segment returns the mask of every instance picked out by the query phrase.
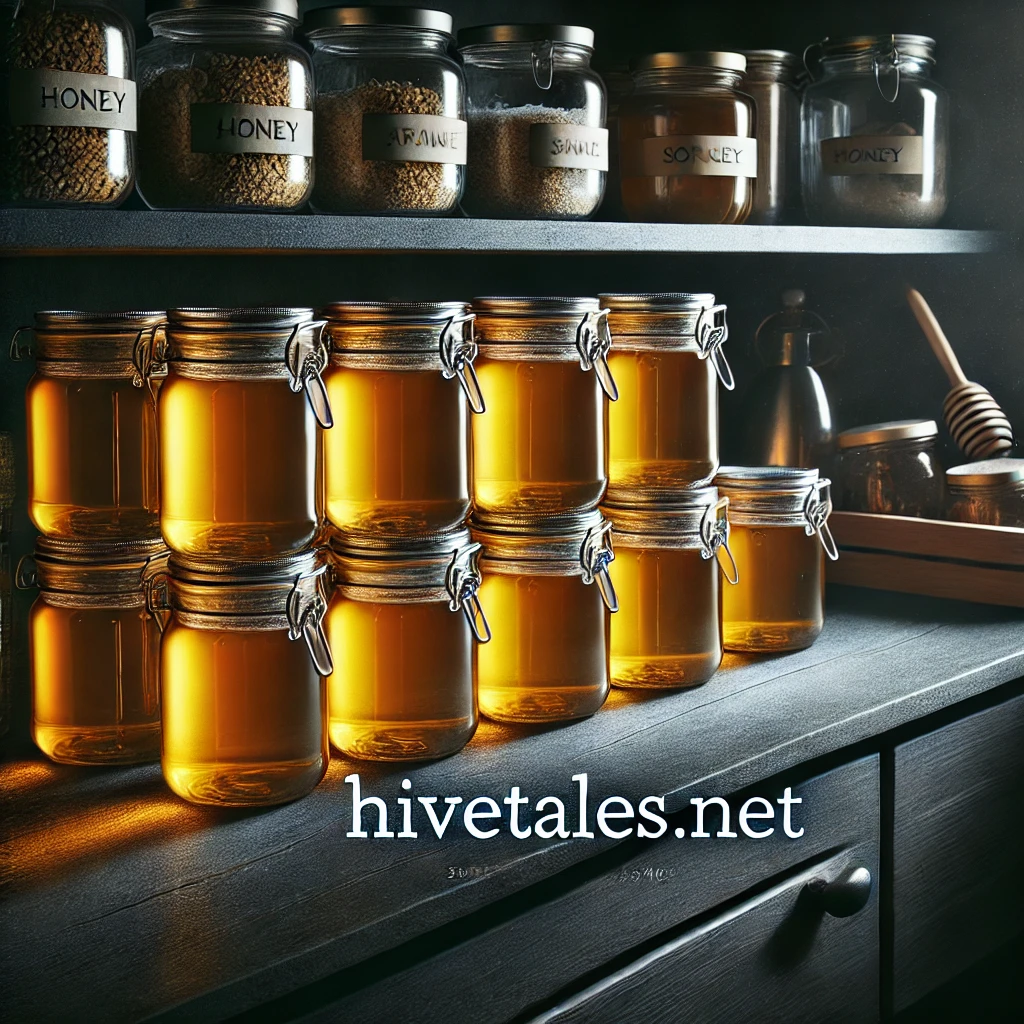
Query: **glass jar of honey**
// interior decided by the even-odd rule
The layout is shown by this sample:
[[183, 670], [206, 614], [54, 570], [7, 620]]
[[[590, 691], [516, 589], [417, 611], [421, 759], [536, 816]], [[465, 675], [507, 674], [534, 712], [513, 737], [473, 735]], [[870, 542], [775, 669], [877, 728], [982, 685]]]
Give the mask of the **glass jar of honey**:
[[324, 309], [331, 352], [324, 379], [331, 406], [337, 413], [334, 427], [323, 434], [323, 472], [326, 518], [351, 543], [362, 537], [376, 538], [381, 532], [397, 537], [439, 533], [462, 525], [470, 509], [468, 408], [481, 414], [485, 407], [472, 363], [476, 355], [472, 313], [460, 302], [343, 302]]
[[628, 505], [671, 502], [679, 487], [704, 486], [712, 480], [719, 466], [718, 380], [730, 391], [736, 384], [721, 348], [728, 336], [725, 305], [716, 305], [714, 294], [601, 294], [600, 305], [608, 309], [608, 322], [613, 342], [608, 361], [620, 398], [608, 411], [609, 459], [608, 502]]
[[747, 60], [740, 54], [723, 52], [695, 52], [687, 53], [654, 53], [634, 63], [634, 92], [620, 105], [619, 136], [623, 208], [629, 220], [694, 223], [743, 223], [751, 212], [758, 170], [758, 144], [754, 136], [755, 116], [754, 100], [740, 91]]
[[600, 709], [609, 691], [609, 612], [617, 610], [618, 605], [608, 567], [614, 556], [610, 539], [611, 524], [595, 511], [486, 528], [474, 527], [473, 538], [483, 545], [480, 599], [488, 611], [492, 640], [476, 647], [476, 674], [480, 712], [495, 720], [519, 723], [560, 721], [586, 717]]
[[611, 682], [619, 687], [668, 688], [696, 686], [707, 681], [719, 667], [723, 656], [720, 570], [735, 584], [736, 564], [718, 566], [721, 549], [729, 559], [727, 499], [720, 499], [714, 486], [679, 493], [676, 506], [629, 508], [607, 504], [601, 508], [614, 526], [616, 557], [608, 569], [619, 600], [619, 610], [611, 622]]
[[159, 526], [171, 550], [194, 558], [245, 561], [269, 559], [299, 552], [313, 542], [318, 530], [316, 426], [331, 427], [331, 411], [321, 374], [328, 360], [322, 325], [308, 308], [256, 308], [248, 309], [173, 309], [168, 315], [167, 344], [168, 376], [159, 397], [160, 469], [163, 499]]
[[576, 513], [595, 509], [606, 491], [607, 473], [605, 396], [614, 401], [619, 396], [606, 359], [611, 343], [606, 312], [594, 298], [531, 298], [487, 297], [473, 300], [480, 354], [476, 365], [482, 391], [487, 397], [487, 410], [473, 421], [474, 509], [479, 520], [500, 523], [528, 516]]
[[729, 500], [730, 548], [737, 567], [738, 583], [723, 593], [724, 646], [726, 650], [767, 653], [797, 650], [809, 647], [821, 632], [824, 621], [824, 554], [836, 561], [839, 553], [827, 524], [832, 508], [829, 479], [819, 478], [818, 470], [781, 467], [724, 467], [715, 479], [720, 492]]
[[950, 501], [949, 518], [956, 521], [982, 525], [1024, 528], [1024, 459], [997, 458], [957, 466], [945, 471]]
[[324, 584], [327, 562], [317, 550], [270, 561], [226, 566], [172, 555], [166, 576], [153, 582], [153, 605], [170, 610], [161, 645], [161, 691], [163, 710], [162, 770], [172, 791], [192, 803], [238, 807], [274, 805], [307, 795], [323, 778], [329, 763], [325, 677], [333, 671], [331, 653], [322, 626], [327, 604]]
[[[161, 312], [94, 313], [77, 311], [44, 311], [36, 314], [34, 325], [17, 331], [11, 343], [12, 359], [36, 357], [36, 370], [26, 390], [29, 497], [29, 515], [37, 529], [46, 536], [68, 539], [146, 539], [159, 533], [158, 454], [156, 396], [167, 367], [153, 360], [154, 340], [161, 340], [166, 315]], [[34, 341], [26, 346], [21, 340], [29, 332]]]
[[487, 642], [491, 635], [477, 596], [481, 578], [477, 562], [480, 545], [470, 542], [469, 529], [461, 528], [441, 537], [419, 541], [385, 542], [357, 549], [336, 547], [334, 562], [335, 587], [327, 615], [327, 635], [336, 654], [334, 671], [328, 681], [331, 742], [343, 753], [354, 758], [387, 761], [415, 761], [447, 756], [461, 749], [472, 737], [478, 722], [473, 673], [473, 641]]
[[167, 552], [161, 540], [133, 541], [79, 541], [39, 537], [34, 556], [24, 558], [18, 570], [18, 586], [40, 588], [29, 618], [30, 657], [32, 686], [32, 736], [39, 749], [54, 761], [73, 764], [130, 764], [157, 760], [160, 746], [159, 654], [160, 630], [147, 605], [147, 586], [166, 563]]

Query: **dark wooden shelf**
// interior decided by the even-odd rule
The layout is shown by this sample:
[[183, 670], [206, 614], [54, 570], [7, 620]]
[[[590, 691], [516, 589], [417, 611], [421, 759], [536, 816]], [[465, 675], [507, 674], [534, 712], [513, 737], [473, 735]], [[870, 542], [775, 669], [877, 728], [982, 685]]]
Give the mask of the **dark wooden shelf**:
[[[349, 839], [352, 799], [344, 776], [359, 771], [365, 794], [382, 795], [395, 815], [402, 778], [412, 780], [412, 795], [504, 797], [515, 784], [531, 799], [572, 793], [571, 775], [589, 773], [592, 809], [605, 796], [665, 795], [668, 812], [684, 807], [692, 795], [726, 795], [810, 760], [864, 741], [1024, 675], [1024, 622], [1020, 611], [853, 590], [830, 590], [828, 623], [818, 643], [808, 651], [763, 660], [729, 655], [724, 669], [702, 688], [652, 697], [617, 692], [594, 718], [560, 729], [513, 729], [485, 723], [462, 755], [421, 766], [382, 766], [336, 759], [322, 785], [306, 799], [260, 813], [218, 812], [191, 807], [167, 791], [156, 765], [124, 770], [88, 770], [52, 765], [37, 755], [0, 763], [0, 815], [6, 835], [0, 847], [0, 959], [4, 960], [4, 1013], [12, 1020], [126, 1018], [217, 1019], [245, 1010], [395, 947], [591, 857], [611, 841], [514, 839], [505, 827], [492, 841], [472, 840], [458, 821], [442, 842], [420, 828], [420, 839]], [[450, 878], [451, 868], [480, 868], [469, 877]]]
[[76, 210], [12, 209], [0, 211], [0, 255], [139, 254], [209, 253], [240, 254], [275, 253], [534, 253], [595, 254], [599, 253], [917, 255], [990, 253], [1009, 248], [1008, 236], [1000, 232], [939, 229], [903, 229], [794, 226], [640, 224], [609, 222], [513, 221], [347, 216], [156, 212], [139, 210]]

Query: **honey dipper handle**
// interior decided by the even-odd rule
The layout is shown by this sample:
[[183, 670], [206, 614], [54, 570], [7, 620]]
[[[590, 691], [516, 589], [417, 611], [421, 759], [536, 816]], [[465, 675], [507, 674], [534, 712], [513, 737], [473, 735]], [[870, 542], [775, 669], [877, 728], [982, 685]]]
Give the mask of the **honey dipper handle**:
[[949, 342], [935, 316], [925, 299], [916, 289], [910, 288], [907, 293], [907, 300], [934, 353], [946, 373], [951, 385], [966, 383], [967, 379]]

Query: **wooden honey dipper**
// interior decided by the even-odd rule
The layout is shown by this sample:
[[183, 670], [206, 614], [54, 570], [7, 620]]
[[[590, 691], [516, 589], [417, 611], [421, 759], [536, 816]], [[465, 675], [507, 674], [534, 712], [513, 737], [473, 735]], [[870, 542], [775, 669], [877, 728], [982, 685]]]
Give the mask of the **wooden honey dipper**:
[[923, 296], [916, 289], [910, 288], [907, 293], [908, 302], [933, 351], [946, 373], [952, 387], [944, 401], [943, 414], [950, 433], [957, 445], [972, 462], [1005, 454], [1013, 447], [1013, 432], [1010, 422], [988, 390], [979, 384], [968, 381], [944, 332]]

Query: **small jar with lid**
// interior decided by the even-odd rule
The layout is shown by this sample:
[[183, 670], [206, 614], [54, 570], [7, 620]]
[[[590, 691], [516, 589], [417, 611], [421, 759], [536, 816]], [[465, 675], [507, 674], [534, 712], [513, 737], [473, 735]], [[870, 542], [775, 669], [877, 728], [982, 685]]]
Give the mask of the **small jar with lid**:
[[708, 485], [719, 467], [718, 382], [730, 391], [736, 386], [722, 347], [728, 336], [725, 305], [717, 305], [712, 294], [665, 293], [661, 294], [601, 294], [599, 304], [608, 310], [608, 323], [613, 342], [608, 361], [620, 398], [608, 409], [609, 463], [608, 502], [626, 505], [671, 502], [677, 488]]
[[841, 508], [848, 511], [938, 519], [943, 518], [946, 502], [943, 469], [937, 458], [937, 423], [933, 420], [901, 420], [868, 425], [843, 431], [838, 436]]
[[1024, 459], [997, 458], [956, 466], [946, 471], [946, 479], [949, 495], [949, 518], [955, 521], [991, 526], [1024, 528]]
[[822, 41], [813, 81], [805, 89], [802, 108], [801, 176], [804, 205], [810, 223], [869, 226], [926, 227], [937, 224], [947, 208], [948, 133], [949, 103], [947, 92], [932, 79], [935, 41], [925, 36], [899, 34], [842, 38]]
[[596, 509], [607, 486], [606, 420], [605, 399], [619, 396], [606, 359], [611, 345], [606, 312], [594, 298], [534, 298], [488, 297], [473, 300], [479, 355], [476, 363], [481, 389], [487, 399], [487, 411], [473, 419], [474, 508], [479, 519], [496, 522], [528, 516], [574, 513]]
[[312, 543], [318, 531], [317, 424], [326, 429], [333, 421], [321, 374], [328, 361], [321, 320], [314, 320], [312, 308], [288, 308], [178, 309], [169, 312], [166, 351], [169, 372], [159, 398], [160, 474], [162, 489], [161, 530], [170, 548], [180, 554], [206, 559], [251, 561], [297, 553]]
[[756, 114], [756, 136], [758, 149], [757, 180], [749, 222], [761, 224], [793, 223], [800, 213], [800, 102], [799, 81], [801, 62], [795, 55], [781, 50], [764, 49], [741, 51], [746, 61], [742, 90], [754, 99]]
[[38, 586], [40, 592], [30, 612], [29, 629], [32, 690], [32, 736], [39, 749], [53, 761], [80, 765], [131, 764], [153, 761], [159, 757], [161, 726], [159, 687], [160, 628], [147, 603], [148, 583], [163, 570], [168, 554], [161, 540], [127, 541], [81, 541], [39, 537], [34, 555], [23, 560], [18, 570], [19, 588]]
[[323, 212], [423, 215], [450, 213], [457, 208], [463, 189], [467, 149], [464, 75], [451, 53], [452, 16], [443, 12], [409, 7], [328, 7], [307, 11], [302, 28], [311, 45], [316, 84], [315, 127], [316, 178], [311, 203]]
[[376, 539], [382, 532], [394, 537], [437, 534], [463, 524], [469, 510], [469, 413], [484, 413], [484, 402], [472, 364], [476, 356], [472, 313], [461, 302], [340, 302], [323, 309], [331, 352], [324, 380], [336, 423], [323, 437], [323, 469], [326, 518], [350, 543], [361, 537]]
[[606, 97], [603, 81], [590, 65], [594, 42], [593, 30], [578, 26], [546, 24], [503, 24], [472, 27], [458, 32], [458, 44], [466, 70], [469, 124], [467, 182], [463, 207], [472, 216], [491, 218], [549, 219], [584, 219], [597, 210], [604, 194], [608, 164], [608, 133], [605, 127]]
[[470, 541], [469, 529], [462, 528], [429, 540], [384, 541], [358, 548], [334, 547], [335, 590], [328, 609], [326, 626], [330, 645], [336, 653], [333, 673], [328, 680], [330, 739], [339, 752], [354, 758], [384, 761], [415, 761], [443, 757], [457, 752], [473, 737], [478, 721], [473, 672], [473, 642], [487, 643], [491, 634], [477, 595], [481, 580], [477, 562], [480, 545]]
[[334, 665], [322, 624], [327, 605], [325, 584], [326, 560], [317, 550], [265, 562], [225, 565], [172, 556], [165, 576], [152, 582], [153, 603], [167, 619], [161, 646], [161, 690], [163, 710], [162, 771], [171, 790], [190, 802], [225, 807], [268, 806], [307, 795], [321, 781], [329, 764], [326, 683]]
[[153, 209], [290, 211], [306, 202], [313, 183], [313, 80], [310, 56], [292, 37], [299, 20], [297, 0], [157, 0], [147, 20], [154, 39], [139, 50], [139, 150], [138, 189], [143, 198]]
[[678, 493], [675, 506], [629, 508], [607, 504], [601, 508], [614, 526], [616, 557], [608, 569], [619, 600], [619, 609], [611, 623], [611, 680], [613, 685], [629, 688], [675, 688], [702, 685], [716, 672], [723, 658], [721, 572], [735, 584], [735, 565], [729, 563], [727, 499], [719, 499], [716, 487], [706, 487]]
[[726, 52], [653, 53], [634, 63], [634, 92], [620, 107], [619, 134], [623, 207], [628, 218], [635, 221], [698, 223], [743, 223], [751, 212], [758, 169], [758, 143], [754, 136], [755, 118], [754, 100], [740, 90], [747, 61], [741, 54]]
[[[44, 311], [36, 314], [34, 326], [19, 330], [10, 344], [13, 358], [36, 357], [36, 370], [26, 390], [29, 496], [29, 514], [36, 528], [46, 536], [69, 539], [146, 539], [159, 534], [158, 451], [156, 397], [167, 368], [152, 354], [162, 341], [166, 315], [162, 312], [95, 313], [76, 311]], [[27, 333], [34, 337], [31, 344], [21, 344]]]
[[811, 646], [824, 625], [824, 553], [834, 561], [839, 555], [827, 523], [832, 508], [829, 479], [820, 478], [817, 470], [780, 467], [723, 467], [715, 479], [720, 493], [729, 499], [730, 545], [739, 582], [723, 593], [723, 629], [725, 650], [764, 653], [799, 650]]
[[0, 204], [116, 207], [131, 193], [135, 175], [136, 92], [135, 81], [135, 40], [131, 24], [115, 5], [98, 0], [21, 0], [5, 5], [2, 13], [5, 67], [2, 103], [5, 116], [0, 124]]
[[610, 537], [611, 524], [596, 510], [587, 513], [530, 520], [483, 528], [473, 525], [473, 539], [483, 544], [481, 602], [487, 609], [492, 641], [476, 647], [476, 673], [480, 711], [489, 718], [507, 722], [532, 723], [562, 721], [590, 716], [602, 706], [609, 692], [609, 613], [617, 610], [618, 604], [608, 568], [614, 557]]

